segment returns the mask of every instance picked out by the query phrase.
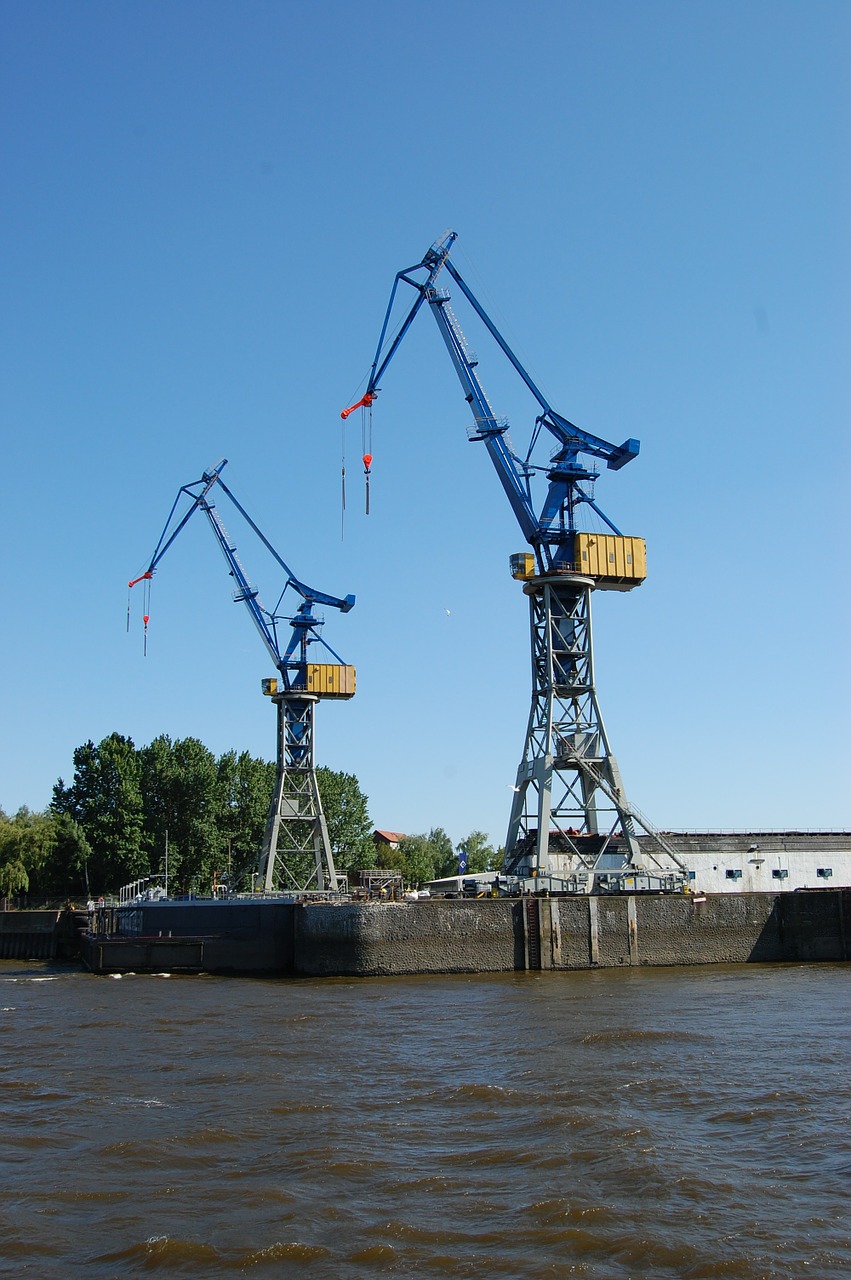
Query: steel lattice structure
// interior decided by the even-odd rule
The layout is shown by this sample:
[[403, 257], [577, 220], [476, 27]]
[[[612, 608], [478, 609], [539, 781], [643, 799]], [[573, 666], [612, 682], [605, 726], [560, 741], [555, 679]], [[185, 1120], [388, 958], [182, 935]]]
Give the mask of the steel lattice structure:
[[309, 889], [338, 890], [338, 879], [316, 775], [314, 735], [314, 711], [318, 699], [291, 694], [272, 694], [277, 710], [277, 764], [275, 785], [258, 868], [259, 878], [265, 891], [286, 890], [301, 892]]
[[517, 773], [506, 845], [512, 852], [508, 868], [547, 881], [579, 881], [576, 875], [605, 867], [616, 871], [628, 865], [638, 853], [633, 816], [622, 787], [619, 771], [608, 740], [595, 688], [591, 615], [592, 580], [576, 576], [556, 579], [539, 578], [523, 587], [529, 597], [533, 684], [532, 701], [523, 755]]

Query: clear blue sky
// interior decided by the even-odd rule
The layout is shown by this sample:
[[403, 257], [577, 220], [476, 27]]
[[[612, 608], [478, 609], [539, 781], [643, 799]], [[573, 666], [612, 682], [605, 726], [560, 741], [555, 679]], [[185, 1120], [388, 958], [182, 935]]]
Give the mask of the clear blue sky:
[[[443, 824], [456, 840], [479, 827], [501, 844], [529, 707], [527, 606], [506, 562], [523, 544], [483, 449], [466, 442], [467, 408], [431, 318], [423, 313], [386, 378], [374, 420], [372, 515], [363, 516], [358, 426], [348, 430], [349, 503], [344, 540], [340, 528], [341, 407], [355, 399], [368, 369], [392, 278], [450, 225], [459, 232], [458, 260], [558, 411], [605, 439], [641, 438], [639, 460], [600, 479], [596, 496], [620, 529], [647, 538], [650, 578], [637, 592], [595, 596], [598, 688], [629, 797], [661, 827], [849, 827], [849, 447], [851, 8], [845, 1], [467, 3], [172, 1], [69, 4], [30, 0], [0, 8], [3, 229], [2, 367], [4, 616], [0, 632], [3, 719], [0, 806], [44, 807], [79, 743], [118, 730], [142, 745], [161, 731], [272, 757], [275, 716], [258, 689], [270, 666], [204, 524], [187, 528], [155, 579], [148, 655], [143, 659], [139, 617], [125, 634], [126, 581], [146, 566], [176, 489], [226, 454], [226, 479], [305, 580], [359, 600], [350, 615], [327, 614], [326, 638], [360, 673], [356, 699], [319, 708], [319, 761], [359, 776], [376, 826], [412, 832]], [[515, 416], [503, 360], [471, 331], [496, 411]], [[268, 597], [275, 586], [247, 540], [237, 538], [244, 562]]]

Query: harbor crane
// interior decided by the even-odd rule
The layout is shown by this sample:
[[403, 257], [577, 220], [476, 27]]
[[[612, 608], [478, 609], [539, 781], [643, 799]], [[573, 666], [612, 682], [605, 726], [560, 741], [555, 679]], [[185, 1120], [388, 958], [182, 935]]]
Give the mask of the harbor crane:
[[[595, 686], [590, 597], [594, 590], [631, 591], [647, 576], [644, 539], [624, 536], [598, 506], [592, 492], [600, 460], [611, 470], [619, 470], [639, 455], [639, 440], [629, 438], [617, 446], [571, 423], [549, 404], [461, 275], [449, 254], [457, 235], [450, 230], [430, 248], [420, 262], [396, 274], [364, 396], [340, 415], [345, 419], [358, 408], [370, 415], [384, 374], [421, 307], [428, 304], [446, 346], [473, 416], [467, 438], [483, 443], [530, 550], [510, 556], [510, 569], [529, 599], [533, 688], [524, 748], [517, 772], [502, 869], [543, 892], [586, 892], [683, 888], [688, 871], [670, 843], [629, 803], [602, 718]], [[508, 420], [495, 414], [477, 373], [478, 362], [450, 305], [450, 292], [437, 282], [442, 274], [456, 285], [539, 406], [524, 454], [517, 454], [508, 435]], [[415, 298], [390, 339], [388, 335], [400, 284], [413, 288]], [[547, 460], [540, 462], [541, 442], [549, 436], [556, 442]], [[605, 532], [587, 532], [592, 511]], [[533, 495], [536, 481], [545, 488], [538, 508]]]
[[[279, 674], [262, 681], [262, 690], [277, 707], [277, 743], [275, 784], [259, 858], [255, 887], [270, 892], [338, 891], [341, 885], [335, 866], [316, 775], [314, 725], [315, 704], [321, 699], [347, 699], [355, 694], [355, 668], [344, 663], [319, 634], [324, 621], [314, 612], [316, 606], [333, 607], [346, 614], [356, 602], [352, 594], [341, 599], [310, 587], [297, 577], [224, 482], [221, 473], [228, 460], [222, 458], [197, 481], [180, 488], [147, 570], [129, 583], [129, 588], [144, 581], [146, 593], [160, 561], [195, 512], [201, 510], [207, 518], [235, 583], [234, 601], [244, 604]], [[224, 494], [286, 575], [274, 609], [266, 609], [246, 573], [212, 497], [217, 492]], [[308, 659], [309, 645], [318, 642], [328, 651], [334, 662], [315, 662]], [[281, 612], [281, 606], [288, 589], [302, 599], [292, 616]], [[178, 519], [178, 510], [188, 498], [188, 507]], [[282, 625], [286, 622], [292, 630], [288, 639]], [[145, 625], [147, 630], [149, 607], [146, 602]]]

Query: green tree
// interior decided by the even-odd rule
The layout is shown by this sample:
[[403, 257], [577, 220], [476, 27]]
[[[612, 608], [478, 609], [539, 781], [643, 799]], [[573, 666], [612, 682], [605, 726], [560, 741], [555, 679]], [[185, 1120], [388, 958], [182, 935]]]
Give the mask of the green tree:
[[[480, 831], [475, 830], [458, 844], [458, 851], [466, 854], [467, 864], [467, 872], [471, 874], [492, 871], [497, 865], [497, 855], [486, 834]], [[442, 874], [454, 874], [450, 872]]]
[[[440, 826], [429, 831], [428, 840], [434, 852], [434, 873], [429, 879], [440, 875], [457, 873], [457, 859], [451, 839], [445, 830]], [[449, 868], [445, 872], [443, 868]]]
[[22, 824], [29, 815], [29, 810], [21, 809], [13, 820], [0, 809], [0, 895], [4, 898], [27, 892], [29, 887], [29, 876], [25, 861], [24, 835]]
[[217, 824], [220, 835], [222, 860], [227, 868], [229, 883], [235, 887], [250, 887], [253, 873], [257, 866], [274, 785], [275, 765], [244, 752], [238, 754], [232, 750], [221, 755], [217, 762]]
[[368, 799], [362, 791], [357, 778], [352, 774], [332, 770], [326, 767], [318, 767], [317, 778], [333, 856], [338, 871], [347, 872], [372, 866], [376, 857], [372, 839], [372, 825], [368, 810]]
[[18, 857], [12, 856], [3, 859], [0, 863], [0, 898], [11, 898], [20, 893], [27, 893], [29, 886], [29, 876], [23, 863]]
[[[215, 878], [221, 883], [226, 873], [233, 887], [248, 887], [258, 861], [275, 778], [275, 766], [246, 752], [226, 751], [218, 760], [196, 737], [174, 740], [164, 733], [137, 751], [130, 739], [114, 733], [97, 745], [90, 741], [74, 751], [74, 779], [68, 787], [60, 777], [55, 786], [51, 808], [53, 846], [47, 859], [24, 858], [18, 871], [18, 856], [10, 857], [6, 881], [23, 884], [23, 873], [32, 881], [35, 867], [40, 892], [78, 893], [78, 885], [87, 893], [114, 891], [138, 877], [164, 873], [167, 847], [170, 889], [208, 891]], [[342, 872], [371, 864], [374, 858], [367, 800], [355, 776], [320, 767], [318, 777], [334, 858]]]
[[46, 896], [75, 896], [84, 891], [82, 869], [87, 847], [81, 828], [67, 814], [39, 813], [23, 807], [11, 820], [0, 811], [0, 895], [9, 896], [22, 892]]
[[399, 868], [407, 885], [416, 886], [454, 871], [443, 871], [446, 866], [457, 868], [457, 861], [455, 857], [451, 839], [442, 827], [430, 829], [429, 834], [415, 834], [404, 837], [396, 851], [389, 849], [379, 852], [378, 865]]
[[139, 751], [140, 767], [140, 784], [143, 812], [143, 843], [151, 874], [164, 877], [167, 870], [167, 850], [169, 839], [177, 831], [176, 789], [173, 776], [173, 746], [170, 736], [159, 735]]
[[32, 880], [49, 860], [55, 844], [55, 824], [50, 815], [32, 811], [24, 805], [5, 826], [3, 843], [6, 850], [6, 860], [19, 863], [25, 869], [28, 881]]
[[59, 778], [54, 788], [51, 808], [54, 813], [70, 815], [82, 828], [91, 851], [87, 861], [86, 877], [88, 892], [114, 891], [124, 884], [148, 873], [148, 860], [142, 846], [142, 799], [140, 785], [140, 761], [132, 740], [114, 732], [96, 746], [91, 740], [74, 751], [74, 779], [68, 788]]
[[88, 895], [85, 876], [86, 867], [91, 856], [91, 850], [82, 827], [67, 813], [58, 814], [48, 813], [42, 816], [52, 825], [51, 843], [46, 856], [30, 873], [29, 893], [48, 897], [76, 898]]
[[217, 821], [219, 815], [217, 766], [213, 754], [198, 739], [190, 737], [173, 741], [166, 735], [161, 735], [140, 751], [140, 789], [144, 818], [144, 838], [149, 864], [156, 873], [164, 873], [166, 840], [168, 844], [169, 882], [184, 891], [209, 889], [219, 864], [222, 840]]

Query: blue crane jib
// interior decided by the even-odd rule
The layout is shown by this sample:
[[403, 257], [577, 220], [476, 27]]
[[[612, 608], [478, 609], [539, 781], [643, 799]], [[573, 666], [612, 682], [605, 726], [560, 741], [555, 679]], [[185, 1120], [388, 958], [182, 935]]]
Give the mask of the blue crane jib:
[[[358, 406], [371, 407], [377, 396], [381, 379], [423, 303], [429, 304], [474, 417], [469, 439], [483, 441], [526, 541], [532, 546], [537, 572], [583, 571], [575, 537], [581, 526], [577, 515], [583, 506], [592, 509], [616, 539], [621, 533], [596, 504], [591, 489], [599, 473], [588, 459], [604, 460], [608, 468], [617, 471], [639, 454], [639, 441], [631, 438], [617, 446], [580, 428], [552, 408], [475, 296], [449, 256], [457, 234], [450, 230], [428, 250], [421, 262], [396, 273], [364, 397], [341, 415], [345, 418]], [[508, 420], [496, 416], [478, 375], [477, 363], [449, 303], [451, 294], [435, 282], [445, 269], [533, 396], [539, 407], [525, 456], [516, 454], [508, 437]], [[389, 343], [388, 332], [400, 281], [416, 290], [416, 298]], [[544, 464], [532, 459], [543, 430], [556, 440], [555, 450]], [[533, 503], [532, 480], [542, 474], [548, 483], [539, 511]], [[644, 576], [640, 570], [620, 578], [620, 586], [636, 585]], [[598, 585], [608, 585], [606, 573], [598, 573]]]
[[[319, 634], [323, 622], [313, 611], [316, 605], [336, 608], [345, 614], [355, 603], [354, 595], [339, 598], [309, 586], [297, 577], [222, 479], [221, 473], [228, 460], [222, 458], [198, 480], [180, 488], [150, 562], [144, 573], [129, 583], [130, 588], [143, 580], [149, 584], [160, 561], [195, 512], [201, 509], [207, 518], [235, 583], [234, 600], [244, 604], [280, 675], [282, 685], [281, 694], [307, 692], [323, 697], [351, 697], [354, 692], [354, 669], [344, 665], [342, 660]], [[274, 608], [268, 610], [261, 601], [257, 589], [249, 579], [211, 495], [216, 489], [227, 497], [285, 574], [285, 581]], [[315, 641], [322, 644], [335, 661], [322, 664], [307, 662], [308, 646]], [[281, 614], [281, 605], [289, 589], [302, 598], [293, 615]], [[264, 681], [264, 692], [278, 695], [277, 680]], [[184, 497], [189, 499], [189, 506], [178, 519], [178, 509]], [[278, 630], [285, 621], [292, 630], [288, 638]]]

